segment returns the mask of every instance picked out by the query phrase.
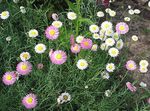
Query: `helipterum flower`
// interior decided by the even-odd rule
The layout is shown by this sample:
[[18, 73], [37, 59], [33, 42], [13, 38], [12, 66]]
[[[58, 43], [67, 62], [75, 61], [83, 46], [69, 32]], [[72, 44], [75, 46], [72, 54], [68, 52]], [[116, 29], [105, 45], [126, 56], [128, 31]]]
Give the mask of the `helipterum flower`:
[[97, 44], [93, 44], [92, 48], [90, 49], [93, 51], [97, 51], [98, 47], [98, 45]]
[[30, 53], [28, 52], [23, 52], [20, 54], [20, 58], [22, 61], [26, 61], [30, 59], [31, 57]]
[[81, 48], [87, 50], [87, 49], [91, 49], [92, 47], [92, 46], [93, 43], [91, 39], [84, 38], [81, 42], [80, 44]]
[[28, 109], [32, 109], [36, 107], [38, 102], [37, 101], [37, 96], [35, 94], [31, 93], [29, 94], [27, 94], [22, 100], [22, 104]]
[[101, 29], [107, 31], [105, 30], [109, 30], [112, 29], [112, 25], [113, 26], [111, 22], [107, 21], [104, 21], [101, 25]]
[[110, 30], [106, 30], [105, 33], [106, 36], [112, 36], [114, 32], [111, 28]]
[[81, 43], [84, 38], [84, 37], [80, 35], [76, 37], [76, 41], [77, 43]]
[[147, 60], [141, 60], [139, 63], [140, 66], [143, 67], [148, 67], [149, 64]]
[[119, 34], [126, 34], [129, 30], [129, 26], [124, 22], [119, 22], [121, 23], [117, 23], [116, 28], [116, 32]]
[[138, 41], [138, 36], [134, 35], [131, 36], [133, 37], [131, 37], [133, 41]]
[[126, 17], [125, 16], [124, 21], [128, 22], [132, 19], [130, 17]]
[[106, 43], [102, 43], [100, 46], [101, 51], [102, 50], [106, 50], [104, 51], [108, 50], [108, 45], [107, 47]]
[[68, 12], [67, 15], [68, 19], [73, 20], [75, 20], [77, 18], [77, 14], [73, 12]]
[[136, 63], [132, 60], [128, 60], [126, 63], [126, 69], [130, 70], [131, 71], [135, 70], [137, 66], [136, 67]]
[[105, 11], [107, 13], [108, 13], [112, 10], [110, 8], [106, 8]]
[[24, 14], [26, 13], [26, 10], [24, 6], [20, 6], [20, 12]]
[[131, 9], [131, 5], [128, 5], [128, 9]]
[[75, 45], [71, 45], [71, 52], [76, 54], [80, 52], [81, 46], [78, 44], [73, 44]]
[[103, 71], [101, 74], [101, 77], [104, 79], [109, 79], [110, 77], [109, 73], [107, 71]]
[[10, 15], [8, 11], [3, 11], [2, 13], [1, 11], [0, 18], [4, 20], [9, 18]]
[[141, 73], [145, 73], [148, 72], [148, 68], [146, 67], [144, 67], [140, 66], [139, 70]]
[[79, 68], [77, 69], [84, 70], [88, 67], [88, 62], [84, 59], [79, 59], [77, 62], [76, 66]]
[[111, 10], [108, 12], [111, 17], [112, 17], [116, 16], [116, 12], [113, 10]]
[[6, 36], [6, 41], [9, 42], [10, 42], [12, 38], [9, 36], [7, 38]]
[[119, 40], [118, 40], [116, 44], [116, 48], [120, 50], [123, 48], [124, 44], [123, 40], [121, 39]]
[[89, 29], [91, 33], [95, 33], [99, 32], [99, 27], [98, 26], [94, 24], [95, 25], [91, 25], [89, 28]]
[[112, 37], [117, 41], [118, 41], [120, 37], [118, 33], [116, 32], [115, 32]]
[[112, 38], [108, 38], [105, 40], [105, 44], [108, 46], [113, 46], [115, 44], [115, 40]]
[[95, 33], [91, 36], [95, 39], [99, 39], [100, 37], [100, 35], [96, 33]]
[[45, 52], [46, 50], [46, 45], [41, 43], [37, 44], [34, 48], [36, 53], [41, 54]]
[[105, 93], [106, 98], [107, 97], [111, 97], [112, 93], [111, 90], [106, 90]]
[[61, 28], [62, 26], [62, 22], [60, 21], [53, 21], [52, 24], [54, 26], [57, 28]]
[[128, 10], [128, 13], [131, 15], [135, 14], [134, 13], [134, 11], [135, 10], [132, 9]]
[[139, 82], [141, 83], [139, 84], [142, 88], [146, 88], [147, 86], [147, 84], [143, 82]]
[[109, 72], [113, 72], [115, 70], [115, 66], [114, 63], [108, 63], [106, 66], [106, 70]]
[[69, 93], [65, 92], [61, 94], [57, 99], [58, 104], [62, 104], [70, 101], [71, 99], [71, 95]]
[[97, 14], [98, 17], [104, 17], [104, 13], [102, 11], [98, 11]]
[[39, 34], [37, 30], [35, 29], [31, 29], [28, 33], [29, 37], [34, 38], [38, 36]]
[[119, 50], [117, 48], [113, 47], [109, 49], [108, 52], [110, 56], [115, 58], [116, 57], [119, 55]]
[[138, 9], [134, 9], [134, 13], [136, 14], [140, 14], [141, 11]]

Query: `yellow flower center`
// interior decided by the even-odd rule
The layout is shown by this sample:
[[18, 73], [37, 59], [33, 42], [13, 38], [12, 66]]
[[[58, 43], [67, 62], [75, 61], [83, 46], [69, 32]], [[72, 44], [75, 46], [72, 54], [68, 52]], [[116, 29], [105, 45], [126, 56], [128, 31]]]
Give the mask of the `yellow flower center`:
[[114, 50], [113, 49], [112, 54], [116, 54], [116, 51]]
[[109, 69], [112, 69], [114, 67], [111, 65], [110, 64]]
[[27, 99], [27, 103], [32, 103], [33, 101], [32, 97], [30, 97]]
[[25, 64], [24, 63], [21, 67], [22, 70], [27, 70], [28, 66]]
[[68, 100], [68, 96], [66, 95], [64, 95], [63, 98], [64, 100]]
[[109, 24], [105, 24], [104, 27], [107, 28], [109, 27]]
[[40, 51], [44, 50], [43, 49], [43, 47], [42, 46], [38, 46], [37, 50], [38, 49]]
[[23, 54], [23, 58], [27, 59], [28, 58], [28, 54]]
[[90, 44], [86, 41], [85, 43], [84, 41], [84, 45], [87, 46]]
[[62, 57], [62, 55], [61, 54], [57, 54], [56, 57], [57, 59], [61, 59]]
[[73, 50], [74, 48], [74, 50], [78, 50], [78, 46], [74, 46]]
[[135, 66], [133, 64], [129, 64], [129, 68], [133, 68]]
[[55, 35], [55, 30], [50, 30], [49, 33], [52, 37], [53, 36]]
[[7, 75], [6, 79], [9, 80], [13, 79], [12, 78], [12, 76], [11, 75]]
[[94, 27], [91, 29], [95, 30], [98, 28]]
[[7, 16], [7, 12], [2, 12], [1, 16], [2, 15], [3, 16]]
[[119, 28], [119, 30], [123, 31], [124, 29], [125, 31], [125, 28], [122, 24]]
[[36, 32], [34, 31], [31, 32], [32, 35], [36, 35]]
[[80, 66], [84, 66], [85, 64], [86, 63], [82, 62], [81, 61]]

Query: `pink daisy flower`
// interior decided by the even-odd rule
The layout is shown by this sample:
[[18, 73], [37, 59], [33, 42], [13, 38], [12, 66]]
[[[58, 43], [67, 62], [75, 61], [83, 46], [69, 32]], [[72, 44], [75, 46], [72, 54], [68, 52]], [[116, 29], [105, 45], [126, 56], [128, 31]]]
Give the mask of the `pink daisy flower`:
[[37, 103], [37, 96], [34, 94], [31, 93], [27, 95], [22, 99], [22, 103], [27, 109], [31, 109], [36, 107]]
[[135, 70], [136, 68], [136, 63], [132, 60], [130, 60], [126, 62], [126, 69], [130, 70], [131, 71]]
[[65, 52], [61, 50], [57, 50], [53, 52], [52, 49], [49, 54], [51, 62], [54, 64], [60, 65], [66, 62], [67, 58], [67, 56]]
[[132, 92], [136, 92], [137, 88], [129, 82], [127, 82], [126, 85], [128, 89]]
[[71, 46], [71, 52], [76, 54], [79, 53], [81, 48], [80, 45], [76, 44], [75, 44]]
[[14, 72], [7, 72], [3, 75], [2, 80], [5, 85], [12, 85], [16, 82], [17, 78], [16, 73]]
[[126, 23], [122, 22], [121, 22], [117, 24], [116, 27], [116, 32], [119, 34], [125, 34], [129, 31], [129, 27]]
[[92, 47], [92, 41], [93, 40], [84, 38], [81, 42], [80, 44], [83, 50], [84, 49], [91, 49]]
[[57, 28], [53, 26], [51, 26], [47, 27], [47, 29], [45, 31], [46, 38], [50, 40], [54, 40], [58, 38], [59, 34], [59, 32], [58, 28]]
[[31, 62], [26, 61], [18, 63], [16, 69], [19, 74], [24, 75], [28, 75], [32, 70], [32, 64], [30, 63]]

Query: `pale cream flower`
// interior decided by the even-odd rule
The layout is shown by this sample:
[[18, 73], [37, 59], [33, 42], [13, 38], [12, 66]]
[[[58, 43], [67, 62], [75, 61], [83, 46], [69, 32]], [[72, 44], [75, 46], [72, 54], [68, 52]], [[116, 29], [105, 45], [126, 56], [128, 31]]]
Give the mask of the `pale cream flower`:
[[98, 11], [100, 12], [97, 12], [97, 16], [100, 17], [104, 17], [104, 13], [102, 11]]
[[68, 19], [73, 20], [75, 20], [77, 18], [77, 14], [73, 12], [68, 12], [67, 15]]

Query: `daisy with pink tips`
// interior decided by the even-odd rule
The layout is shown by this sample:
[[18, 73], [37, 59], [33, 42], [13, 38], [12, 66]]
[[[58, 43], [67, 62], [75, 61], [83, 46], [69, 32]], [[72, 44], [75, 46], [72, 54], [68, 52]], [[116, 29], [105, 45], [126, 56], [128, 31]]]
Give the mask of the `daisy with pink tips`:
[[129, 82], [127, 82], [126, 85], [128, 89], [132, 92], [136, 92], [137, 88]]
[[67, 56], [65, 52], [61, 50], [57, 50], [55, 51], [51, 50], [49, 53], [50, 59], [53, 64], [61, 65], [62, 64], [66, 62], [67, 58]]
[[117, 24], [116, 27], [116, 32], [119, 34], [125, 34], [129, 31], [129, 27], [126, 23], [122, 22], [121, 22]]
[[84, 38], [81, 42], [80, 44], [82, 49], [91, 49], [92, 47], [92, 41], [93, 40], [89, 39]]
[[31, 93], [27, 95], [22, 99], [22, 103], [27, 109], [31, 109], [36, 107], [38, 102], [37, 101], [37, 96], [34, 94]]
[[32, 64], [30, 62], [26, 61], [18, 63], [16, 68], [17, 72], [21, 75], [28, 75], [32, 70]]
[[3, 75], [2, 80], [5, 85], [12, 85], [16, 82], [17, 78], [16, 73], [14, 72], [7, 72]]
[[45, 31], [46, 38], [50, 40], [54, 40], [58, 38], [59, 34], [59, 32], [58, 28], [55, 27], [51, 25], [52, 26], [47, 27], [47, 29]]
[[136, 68], [136, 63], [132, 60], [130, 60], [126, 62], [126, 69], [130, 70], [131, 71], [135, 70]]

